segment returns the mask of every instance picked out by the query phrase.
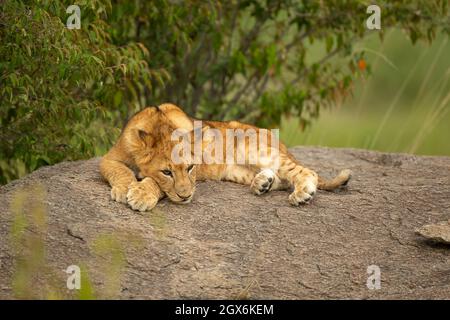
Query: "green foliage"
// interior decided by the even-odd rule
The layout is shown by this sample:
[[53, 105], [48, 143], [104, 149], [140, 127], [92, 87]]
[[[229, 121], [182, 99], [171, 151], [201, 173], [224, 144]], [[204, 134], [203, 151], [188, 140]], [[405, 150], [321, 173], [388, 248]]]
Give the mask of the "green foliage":
[[[447, 0], [413, 1], [381, 1], [377, 3], [382, 9], [382, 31], [368, 31], [365, 27], [367, 3], [355, 0], [342, 1], [258, 0], [199, 1], [195, 0], [109, 0], [75, 1], [81, 7], [81, 30], [69, 30], [64, 26], [68, 15], [65, 10], [73, 1], [41, 0], [4, 0], [0, 17], [0, 183], [4, 183], [44, 165], [103, 154], [118, 136], [121, 124], [134, 112], [146, 106], [169, 101], [181, 105], [190, 115], [210, 119], [239, 119], [268, 127], [279, 124], [283, 115], [296, 115], [303, 126], [319, 115], [320, 108], [330, 107], [348, 94], [356, 77], [371, 70], [358, 68], [358, 62], [364, 59], [364, 50], [354, 50], [354, 44], [368, 33], [379, 32], [380, 38], [392, 25], [402, 28], [414, 43], [422, 39], [432, 41], [438, 31], [450, 32]], [[310, 49], [319, 43], [324, 48], [318, 52]]]
[[41, 166], [67, 159], [72, 160], [91, 156], [105, 151], [120, 132], [116, 128], [136, 103], [139, 94], [134, 88], [137, 83], [145, 83], [152, 74], [160, 74], [149, 69], [145, 61], [146, 48], [134, 42], [119, 46], [113, 43], [106, 17], [112, 9], [110, 1], [91, 1], [79, 2], [82, 7], [82, 27], [79, 31], [65, 28], [66, 8], [70, 5], [70, 1], [5, 1], [2, 5], [0, 37], [2, 44], [0, 48], [0, 101], [1, 105], [0, 112], [0, 183], [4, 183], [14, 178]]

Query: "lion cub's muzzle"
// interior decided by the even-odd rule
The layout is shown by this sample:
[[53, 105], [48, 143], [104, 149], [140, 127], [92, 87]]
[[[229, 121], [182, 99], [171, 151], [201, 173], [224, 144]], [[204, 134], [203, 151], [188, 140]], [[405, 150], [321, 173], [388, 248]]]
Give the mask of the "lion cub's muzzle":
[[193, 197], [193, 193], [187, 196], [178, 194], [179, 193], [175, 193], [175, 196], [169, 197], [171, 201], [172, 201], [178, 204], [186, 204], [190, 203]]

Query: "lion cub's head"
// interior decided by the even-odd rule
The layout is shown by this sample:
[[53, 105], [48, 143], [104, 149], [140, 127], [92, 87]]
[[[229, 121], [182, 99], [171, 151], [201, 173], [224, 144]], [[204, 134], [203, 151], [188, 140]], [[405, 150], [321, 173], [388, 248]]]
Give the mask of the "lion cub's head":
[[128, 153], [131, 155], [139, 170], [142, 177], [150, 177], [158, 184], [160, 188], [173, 202], [186, 204], [190, 202], [193, 196], [195, 190], [196, 174], [196, 169], [192, 161], [174, 161], [173, 156], [173, 150], [180, 142], [171, 140], [171, 136], [174, 130], [183, 130], [188, 134], [192, 135], [193, 125], [191, 119], [179, 108], [171, 104], [164, 104], [157, 108], [153, 107], [148, 108], [135, 115], [128, 124], [126, 130], [126, 144]]

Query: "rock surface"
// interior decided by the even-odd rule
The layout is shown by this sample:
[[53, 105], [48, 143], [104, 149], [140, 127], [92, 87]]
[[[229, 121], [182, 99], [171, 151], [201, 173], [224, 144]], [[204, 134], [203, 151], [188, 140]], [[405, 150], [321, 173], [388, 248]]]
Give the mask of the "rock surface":
[[[310, 299], [345, 298], [370, 299], [443, 298], [450, 299], [450, 246], [422, 239], [414, 230], [422, 226], [448, 220], [450, 216], [450, 157], [422, 157], [400, 154], [387, 154], [361, 150], [298, 147], [291, 150], [296, 157], [325, 177], [329, 177], [345, 167], [354, 171], [348, 189], [333, 193], [320, 191], [309, 205], [298, 207], [289, 206], [286, 191], [274, 191], [259, 197], [251, 194], [248, 187], [226, 182], [199, 182], [193, 203], [183, 206], [164, 200], [151, 212], [141, 214], [109, 199], [109, 186], [101, 179], [98, 169], [98, 159], [65, 163], [42, 168], [23, 178], [0, 188], [0, 298], [7, 299], [27, 295], [33, 297], [78, 297], [79, 291], [66, 289], [66, 268], [71, 265], [82, 266], [82, 292], [92, 290], [94, 297], [130, 299], [189, 298]], [[379, 266], [381, 274], [381, 289], [370, 290], [367, 286], [369, 265]], [[30, 290], [23, 279], [37, 282]], [[36, 262], [26, 264], [24, 256]]]

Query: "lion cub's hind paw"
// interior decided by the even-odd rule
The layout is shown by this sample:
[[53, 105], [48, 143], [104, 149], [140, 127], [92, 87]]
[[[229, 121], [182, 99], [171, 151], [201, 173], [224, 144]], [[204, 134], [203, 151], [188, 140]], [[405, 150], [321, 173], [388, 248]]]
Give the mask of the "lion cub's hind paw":
[[317, 188], [316, 184], [309, 178], [304, 182], [304, 186], [298, 190], [294, 190], [289, 196], [289, 201], [291, 205], [297, 206], [303, 204], [305, 204], [311, 201], [316, 192]]
[[275, 174], [272, 170], [268, 169], [265, 169], [260, 172], [256, 174], [251, 184], [251, 188], [252, 192], [258, 195], [264, 194], [270, 190], [275, 180]]
[[298, 194], [295, 192], [294, 192], [289, 195], [289, 202], [291, 205], [298, 206], [302, 204], [305, 204], [311, 201], [313, 197], [314, 193], [310, 194], [305, 192], [302, 192]]

